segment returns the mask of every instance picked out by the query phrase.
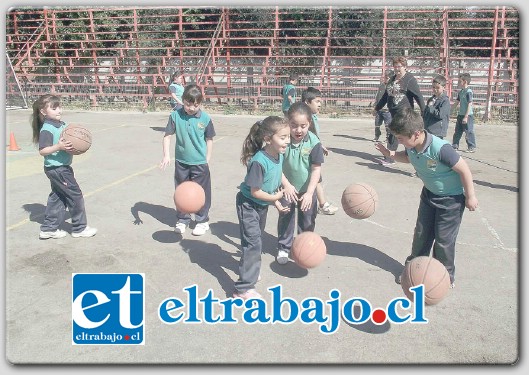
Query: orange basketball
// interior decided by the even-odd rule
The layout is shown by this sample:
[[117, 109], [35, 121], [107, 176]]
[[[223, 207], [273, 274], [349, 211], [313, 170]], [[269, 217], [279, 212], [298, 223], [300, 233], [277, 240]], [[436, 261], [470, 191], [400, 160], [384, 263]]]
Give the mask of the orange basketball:
[[176, 188], [174, 194], [174, 202], [176, 207], [179, 212], [186, 213], [196, 213], [204, 206], [205, 202], [205, 193], [203, 188], [197, 183], [193, 181], [186, 181], [179, 184]]
[[413, 293], [410, 292], [409, 288], [422, 284], [424, 284], [425, 304], [432, 305], [439, 303], [448, 293], [450, 286], [450, 277], [446, 268], [440, 261], [432, 257], [424, 256], [414, 258], [407, 263], [401, 276], [401, 286], [406, 296], [411, 300], [413, 299]]
[[63, 138], [71, 142], [74, 150], [69, 153], [76, 155], [81, 154], [87, 151], [91, 147], [92, 141], [92, 136], [90, 132], [85, 128], [79, 125], [70, 124], [63, 130], [62, 135]]
[[356, 219], [364, 219], [370, 217], [375, 211], [378, 201], [378, 195], [374, 189], [370, 185], [363, 183], [354, 183], [356, 184], [351, 184], [343, 191], [341, 202], [345, 213], [349, 216]]
[[300, 234], [294, 239], [291, 254], [293, 260], [301, 267], [306, 269], [315, 267], [322, 263], [326, 255], [326, 246], [322, 238], [316, 233], [307, 231]]

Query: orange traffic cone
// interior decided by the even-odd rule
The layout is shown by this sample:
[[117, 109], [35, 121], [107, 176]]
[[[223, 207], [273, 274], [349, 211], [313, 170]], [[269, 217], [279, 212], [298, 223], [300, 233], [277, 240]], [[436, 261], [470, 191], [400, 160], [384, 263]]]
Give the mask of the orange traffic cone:
[[14, 134], [12, 131], [10, 134], [10, 143], [8, 149], [10, 151], [16, 151], [20, 150], [19, 146], [18, 146], [14, 136]]

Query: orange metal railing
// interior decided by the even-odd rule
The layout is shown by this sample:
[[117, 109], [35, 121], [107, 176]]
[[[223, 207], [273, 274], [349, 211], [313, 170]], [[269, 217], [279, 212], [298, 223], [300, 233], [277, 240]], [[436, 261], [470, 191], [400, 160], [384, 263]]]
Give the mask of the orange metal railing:
[[36, 8], [12, 9], [6, 15], [6, 51], [24, 94], [30, 102], [43, 92], [59, 93], [66, 101], [88, 103], [94, 108], [130, 104], [144, 109], [151, 103], [168, 101], [169, 76], [175, 71], [185, 73], [186, 83], [197, 82], [202, 86], [208, 102], [217, 104], [236, 103], [254, 108], [279, 109], [281, 88], [292, 70], [301, 74], [299, 89], [311, 85], [324, 92], [324, 110], [348, 110], [369, 106], [375, 96], [381, 74], [391, 67], [392, 56], [407, 55], [410, 64], [409, 69], [417, 78], [425, 96], [431, 92], [431, 80], [434, 74], [443, 74], [448, 78], [447, 91], [453, 98], [457, 93], [457, 76], [464, 71], [471, 74], [476, 106], [485, 121], [498, 114], [518, 117], [519, 16], [516, 9], [498, 6], [471, 9], [450, 7], [296, 8], [198, 8], [168, 7]]

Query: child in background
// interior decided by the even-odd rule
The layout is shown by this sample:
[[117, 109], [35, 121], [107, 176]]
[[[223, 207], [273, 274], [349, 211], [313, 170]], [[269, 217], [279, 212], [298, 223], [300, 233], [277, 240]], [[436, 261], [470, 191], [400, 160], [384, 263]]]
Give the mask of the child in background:
[[247, 168], [247, 174], [236, 197], [236, 206], [240, 229], [242, 253], [239, 264], [239, 278], [235, 285], [234, 298], [240, 298], [245, 299], [262, 297], [255, 289], [255, 285], [259, 278], [261, 265], [262, 237], [266, 222], [268, 206], [273, 203], [281, 213], [287, 210], [277, 201], [283, 196], [283, 192], [280, 188], [283, 174], [282, 167], [284, 157], [290, 138], [290, 129], [286, 120], [276, 116], [270, 116], [253, 125], [243, 144], [241, 161]]
[[282, 107], [283, 114], [286, 116], [288, 111], [290, 107], [296, 100], [296, 89], [295, 85], [297, 84], [299, 78], [298, 74], [293, 73], [289, 77], [289, 83], [283, 86], [282, 93], [283, 98]]
[[375, 147], [386, 157], [390, 157], [398, 162], [411, 163], [424, 184], [421, 194], [417, 220], [414, 233], [411, 255], [407, 257], [406, 263], [419, 256], [429, 256], [433, 245], [433, 257], [445, 265], [450, 277], [451, 288], [455, 287], [455, 246], [465, 206], [472, 212], [478, 207], [478, 201], [475, 194], [472, 174], [465, 160], [451, 147], [450, 143], [424, 131], [424, 124], [421, 115], [410, 108], [406, 108], [399, 111], [393, 118], [389, 128], [401, 144], [405, 146], [405, 151], [398, 152], [388, 150], [382, 143], [377, 143]]
[[446, 78], [438, 74], [432, 81], [433, 96], [427, 100], [423, 115], [424, 125], [426, 131], [442, 139], [447, 135], [450, 113], [451, 109], [450, 100], [445, 92]]
[[[163, 158], [160, 164], [160, 169], [165, 169], [170, 162], [170, 144], [172, 135], [176, 134], [175, 151], [175, 173], [174, 178], [175, 188], [181, 183], [188, 180], [196, 182], [205, 190], [205, 206], [195, 214], [196, 225], [191, 234], [198, 236], [205, 234], [209, 229], [209, 211], [211, 204], [211, 182], [209, 166], [215, 133], [213, 124], [209, 115], [200, 109], [203, 98], [201, 90], [197, 85], [191, 84], [186, 87], [182, 96], [183, 106], [172, 112], [169, 117], [163, 140]], [[177, 211], [177, 221], [174, 232], [183, 234], [191, 220], [191, 215]]]
[[[317, 115], [319, 114], [321, 105], [321, 91], [313, 87], [309, 87], [302, 92], [301, 101], [309, 106], [312, 112], [312, 124], [308, 131], [312, 131], [321, 141], [320, 134], [320, 129]], [[320, 181], [317, 186], [316, 189], [318, 204], [318, 214], [333, 215], [339, 209], [326, 200], [322, 184], [322, 181], [320, 177]], [[328, 156], [329, 150], [322, 145], [323, 152], [325, 156]]]
[[453, 136], [452, 147], [457, 150], [459, 149], [459, 142], [464, 131], [466, 133], [467, 153], [474, 153], [476, 149], [476, 142], [474, 128], [473, 103], [473, 94], [472, 90], [469, 86], [471, 79], [470, 73], [463, 73], [459, 75], [458, 85], [461, 89], [456, 100], [459, 106], [459, 110], [456, 122], [454, 135]]
[[297, 210], [297, 233], [308, 231], [314, 231], [317, 212], [317, 206], [316, 187], [320, 179], [321, 165], [324, 161], [323, 150], [321, 143], [316, 135], [309, 131], [312, 117], [312, 111], [304, 102], [299, 102], [292, 105], [287, 113], [290, 129], [290, 143], [285, 153], [285, 159], [283, 165], [283, 177], [284, 197], [281, 201], [282, 206], [286, 206], [290, 209], [285, 212], [280, 212], [278, 222], [278, 251], [276, 259], [279, 264], [287, 264], [295, 233], [296, 213]]
[[64, 220], [67, 207], [70, 212], [72, 228], [72, 237], [77, 238], [94, 236], [98, 229], [87, 226], [87, 220], [83, 194], [76, 180], [71, 165], [73, 158], [71, 152], [73, 148], [71, 142], [62, 138], [62, 133], [68, 124], [61, 121], [62, 111], [60, 98], [54, 95], [46, 94], [37, 99], [33, 105], [32, 123], [33, 135], [33, 142], [39, 145], [39, 152], [44, 158], [44, 172], [50, 181], [52, 190], [49, 195], [46, 207], [44, 220], [40, 228], [39, 239], [56, 239], [65, 237], [67, 233], [59, 228]]
[[[391, 121], [391, 114], [388, 109], [385, 103], [384, 106], [378, 110], [374, 110], [373, 113], [375, 117], [375, 136], [372, 142], [378, 142], [380, 137], [382, 133], [380, 128], [383, 123], [385, 124], [386, 138], [387, 140], [389, 134], [388, 130], [388, 126]], [[393, 72], [388, 70], [383, 75], [380, 80], [380, 84], [375, 98], [375, 106], [386, 92], [386, 84], [388, 83], [389, 79], [393, 78], [394, 74]]]
[[174, 110], [182, 106], [183, 106], [182, 97], [184, 91], [183, 80], [183, 74], [176, 72], [171, 76], [171, 83], [169, 86], [170, 95], [171, 95], [170, 103], [172, 110]]

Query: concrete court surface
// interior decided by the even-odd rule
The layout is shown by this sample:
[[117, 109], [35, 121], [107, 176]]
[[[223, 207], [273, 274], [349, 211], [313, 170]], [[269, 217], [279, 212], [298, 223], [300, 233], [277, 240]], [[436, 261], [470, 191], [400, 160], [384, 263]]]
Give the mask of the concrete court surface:
[[[81, 239], [38, 240], [38, 233], [50, 188], [42, 169], [42, 158], [31, 143], [30, 110], [6, 111], [6, 140], [13, 131], [21, 151], [6, 151], [6, 358], [15, 364], [283, 364], [514, 364], [520, 352], [518, 209], [518, 127], [513, 125], [477, 125], [478, 151], [474, 154], [462, 153], [473, 173], [480, 208], [475, 212], [466, 211], [457, 241], [456, 286], [440, 304], [426, 307], [427, 324], [351, 324], [342, 319], [335, 334], [321, 334], [318, 324], [246, 324], [165, 324], [158, 318], [158, 305], [168, 297], [187, 298], [183, 289], [196, 283], [200, 297], [210, 289], [221, 300], [232, 294], [239, 256], [239, 231], [235, 209], [235, 196], [246, 171], [239, 161], [242, 142], [250, 126], [262, 116], [231, 116], [212, 114], [216, 132], [211, 168], [213, 193], [210, 215], [211, 232], [197, 238], [188, 231], [182, 236], [174, 233], [173, 164], [163, 172], [157, 167], [162, 155], [161, 142], [168, 113], [96, 112], [64, 111], [64, 121], [86, 125], [93, 133], [93, 146], [86, 154], [74, 157], [73, 169], [85, 196], [89, 225], [100, 229], [95, 238]], [[282, 284], [284, 295], [299, 301], [309, 297], [328, 300], [331, 289], [340, 290], [343, 300], [360, 296], [376, 307], [385, 307], [391, 299], [404, 296], [401, 287], [394, 282], [410, 250], [422, 182], [409, 174], [413, 167], [403, 164], [387, 169], [372, 160], [379, 155], [373, 144], [373, 118], [333, 119], [321, 117], [322, 143], [332, 151], [323, 164], [323, 180], [327, 199], [339, 205], [342, 192], [349, 183], [364, 182], [376, 188], [380, 203], [372, 217], [364, 220], [351, 219], [341, 210], [334, 216], [317, 216], [316, 230], [325, 240], [328, 254], [323, 264], [307, 271], [291, 263], [282, 267], [274, 261], [277, 213], [271, 206], [268, 216], [260, 281], [256, 286], [268, 302], [272, 299], [266, 287]], [[72, 273], [145, 273], [145, 342], [140, 346], [72, 345]], [[62, 228], [71, 231], [68, 219]], [[448, 132], [450, 138], [454, 128], [453, 121]]]

